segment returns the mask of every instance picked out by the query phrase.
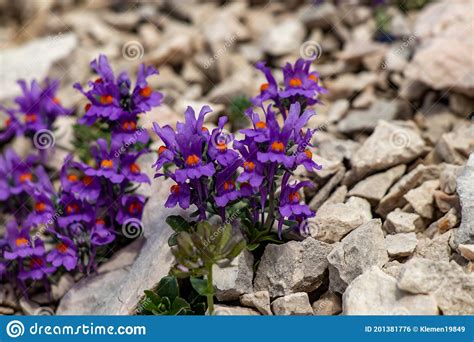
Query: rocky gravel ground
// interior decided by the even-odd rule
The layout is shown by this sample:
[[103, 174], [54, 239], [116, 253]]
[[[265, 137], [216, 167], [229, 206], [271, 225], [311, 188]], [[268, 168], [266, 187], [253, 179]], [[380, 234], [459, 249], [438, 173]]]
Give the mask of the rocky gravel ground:
[[[466, 0], [432, 2], [421, 9], [410, 9], [392, 4], [383, 8], [388, 18], [381, 21], [371, 1], [340, 2], [337, 6], [330, 1], [236, 1], [225, 3], [190, 1], [163, 1], [136, 3], [101, 0], [80, 2], [51, 0], [34, 2], [19, 1], [12, 5], [0, 0], [2, 10], [0, 98], [7, 103], [17, 94], [17, 78], [42, 78], [48, 75], [62, 78], [61, 98], [66, 106], [83, 107], [80, 95], [72, 89], [71, 82], [91, 79], [88, 62], [102, 52], [108, 55], [114, 67], [135, 70], [141, 61], [159, 67], [161, 73], [153, 85], [165, 93], [165, 104], [144, 117], [142, 125], [151, 131], [152, 121], [171, 124], [181, 119], [185, 107], [208, 104], [219, 114], [225, 114], [235, 96], [255, 96], [264, 78], [252, 66], [261, 59], [274, 66], [302, 57], [313, 58], [327, 91], [310, 126], [318, 128], [312, 152], [323, 170], [312, 176], [303, 172], [298, 177], [312, 180], [316, 187], [304, 195], [316, 215], [309, 223], [310, 236], [267, 247], [259, 261], [248, 252], [242, 253], [229, 268], [215, 270], [217, 296], [216, 314], [225, 315], [439, 315], [474, 315], [474, 77], [473, 2]], [[43, 307], [60, 314], [134, 314], [145, 289], [152, 288], [169, 270], [173, 261], [167, 242], [170, 232], [163, 219], [177, 211], [162, 209], [169, 186], [157, 181], [140, 191], [151, 196], [144, 213], [145, 236], [120, 251], [99, 269], [99, 274], [78, 281], [65, 274], [52, 289], [53, 302], [43, 295], [17, 301], [8, 285], [0, 288], [0, 314], [29, 313]], [[69, 118], [60, 121], [56, 142], [68, 147], [71, 131]], [[142, 158], [142, 170], [150, 170], [155, 156], [151, 154]], [[18, 142], [15, 147], [20, 154], [28, 151], [27, 142]], [[58, 151], [55, 163], [59, 164], [64, 156]], [[217, 121], [215, 116], [208, 118], [210, 126]]]

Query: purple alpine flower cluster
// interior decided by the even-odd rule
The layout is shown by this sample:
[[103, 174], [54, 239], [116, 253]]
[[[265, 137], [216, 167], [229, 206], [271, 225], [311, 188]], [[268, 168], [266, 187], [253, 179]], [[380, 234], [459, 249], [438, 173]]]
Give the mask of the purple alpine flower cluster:
[[[302, 200], [300, 191], [303, 187], [312, 186], [311, 182], [298, 182], [290, 179], [293, 173], [300, 165], [310, 172], [321, 169], [313, 160], [310, 149], [312, 137], [316, 130], [304, 128], [315, 112], [306, 108], [319, 102], [317, 98], [320, 93], [325, 91], [319, 83], [318, 73], [309, 70], [311, 62], [300, 59], [293, 65], [287, 64], [283, 69], [284, 83], [282, 88], [278, 85], [270, 69], [261, 63], [257, 64], [257, 68], [263, 71], [268, 82], [262, 85], [260, 94], [251, 100], [255, 106], [245, 111], [251, 122], [251, 127], [239, 131], [245, 138], [233, 141], [233, 136], [225, 131], [226, 117], [219, 117], [217, 128], [210, 131], [204, 125], [205, 115], [212, 111], [210, 107], [204, 105], [197, 117], [193, 109], [189, 107], [185, 113], [185, 122], [176, 124], [176, 131], [169, 125], [162, 127], [155, 123], [154, 130], [164, 144], [158, 149], [158, 159], [154, 166], [157, 172], [155, 177], [165, 176], [174, 180], [175, 184], [171, 186], [170, 194], [165, 206], [170, 207], [179, 206], [185, 209], [194, 204], [197, 208], [196, 214], [201, 221], [207, 219], [208, 215], [219, 214], [224, 221], [229, 212], [228, 209], [238, 202], [247, 203], [253, 225], [262, 228], [271, 229], [276, 222], [280, 238], [285, 224], [305, 234], [306, 219], [315, 215]], [[279, 121], [278, 113], [283, 117]]]
[[[149, 139], [147, 132], [138, 126], [138, 116], [161, 104], [162, 94], [151, 89], [147, 81], [148, 77], [158, 73], [155, 68], [140, 66], [135, 86], [131, 88], [131, 81], [125, 72], [115, 77], [106, 57], [102, 55], [90, 65], [99, 77], [93, 82], [89, 82], [87, 89], [83, 89], [79, 84], [74, 85], [89, 99], [84, 114], [79, 122], [86, 125], [107, 124], [110, 132], [110, 143], [105, 139], [98, 139], [91, 147], [92, 160], [85, 162], [75, 161], [72, 154], [67, 156], [59, 172], [59, 186], [54, 187], [45, 169], [39, 162], [39, 157], [32, 155], [23, 160], [8, 148], [0, 157], [0, 208], [10, 218], [6, 225], [5, 237], [0, 237], [0, 279], [7, 279], [25, 289], [28, 280], [43, 281], [48, 288], [48, 276], [61, 270], [89, 273], [96, 269], [99, 257], [107, 256], [109, 248], [103, 247], [114, 242], [122, 235], [126, 235], [127, 225], [139, 226], [146, 198], [133, 192], [138, 184], [149, 182], [148, 176], [142, 173], [137, 161], [142, 154], [147, 152], [145, 145]], [[50, 112], [39, 106], [36, 112], [48, 118], [46, 127], [51, 128], [61, 111]], [[32, 92], [23, 86], [25, 100]], [[58, 85], [54, 80], [54, 90], [47, 93], [53, 97]], [[33, 82], [32, 88], [36, 94], [37, 83]], [[16, 101], [22, 106], [22, 101]]]

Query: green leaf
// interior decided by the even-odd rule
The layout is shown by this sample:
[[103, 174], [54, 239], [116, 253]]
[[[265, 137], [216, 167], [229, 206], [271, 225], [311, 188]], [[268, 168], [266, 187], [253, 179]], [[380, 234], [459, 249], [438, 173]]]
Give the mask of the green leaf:
[[166, 218], [166, 222], [175, 232], [188, 231], [190, 230], [190, 226], [187, 220], [182, 217], [183, 216], [177, 215], [171, 215]]
[[178, 237], [179, 233], [174, 233], [169, 237], [168, 241], [168, 245], [171, 247], [176, 246], [177, 244], [177, 235]]
[[252, 251], [256, 249], [260, 246], [260, 243], [254, 243], [250, 244], [247, 244], [247, 250], [251, 252]]
[[157, 286], [155, 291], [159, 296], [164, 297], [168, 297], [171, 301], [175, 299], [175, 298], [179, 296], [179, 290], [178, 283], [175, 277], [169, 276], [164, 276], [160, 281]]
[[146, 296], [146, 298], [144, 301], [144, 302], [149, 303], [151, 302], [152, 304], [157, 305], [161, 302], [161, 297], [158, 295], [153, 291], [149, 290], [145, 290], [144, 292]]
[[169, 312], [169, 315], [178, 315], [183, 311], [186, 309], [191, 309], [191, 307], [189, 303], [184, 299], [180, 297], [176, 297], [171, 306], [171, 308]]
[[213, 291], [209, 291], [207, 281], [206, 279], [203, 279], [192, 277], [191, 276], [190, 281], [192, 286], [198, 293], [199, 294], [203, 296], [212, 295], [214, 294]]

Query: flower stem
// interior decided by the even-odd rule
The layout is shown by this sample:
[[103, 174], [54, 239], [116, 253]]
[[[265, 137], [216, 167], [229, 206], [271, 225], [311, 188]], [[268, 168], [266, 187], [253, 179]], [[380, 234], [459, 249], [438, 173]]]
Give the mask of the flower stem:
[[209, 315], [213, 315], [214, 311], [214, 291], [213, 284], [212, 267], [212, 263], [207, 266], [207, 297], [207, 303], [208, 307]]

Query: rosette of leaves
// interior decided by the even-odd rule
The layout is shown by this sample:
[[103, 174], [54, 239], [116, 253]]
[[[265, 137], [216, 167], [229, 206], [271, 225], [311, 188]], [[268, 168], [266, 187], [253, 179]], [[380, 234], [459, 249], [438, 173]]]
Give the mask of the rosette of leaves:
[[156, 287], [151, 290], [145, 290], [145, 297], [138, 306], [137, 313], [147, 315], [185, 315], [202, 314], [205, 310], [205, 304], [200, 299], [201, 297], [195, 292], [190, 294], [185, 298], [180, 293], [180, 288], [176, 277], [172, 276], [167, 276], [162, 278]]
[[170, 273], [178, 277], [190, 277], [191, 284], [198, 294], [206, 297], [208, 306], [209, 314], [213, 313], [214, 308], [213, 304], [214, 290], [212, 276], [212, 268], [214, 264], [223, 267], [229, 265], [232, 260], [240, 254], [247, 244], [241, 236], [234, 235], [230, 224], [218, 225], [213, 225], [205, 221], [197, 224], [196, 229], [190, 232], [182, 231], [176, 235], [176, 244], [171, 250], [177, 262]]

